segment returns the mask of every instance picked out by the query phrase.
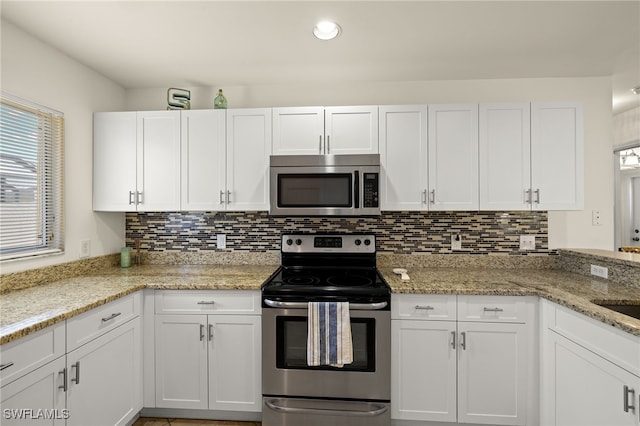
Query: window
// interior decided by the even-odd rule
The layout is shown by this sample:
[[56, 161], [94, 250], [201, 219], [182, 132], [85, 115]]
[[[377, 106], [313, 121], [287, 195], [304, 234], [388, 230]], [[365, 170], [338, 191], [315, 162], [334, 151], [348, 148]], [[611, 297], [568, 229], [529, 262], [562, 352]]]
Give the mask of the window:
[[57, 253], [64, 251], [63, 223], [63, 164], [64, 122], [62, 113], [15, 98], [3, 93], [0, 102], [0, 260]]

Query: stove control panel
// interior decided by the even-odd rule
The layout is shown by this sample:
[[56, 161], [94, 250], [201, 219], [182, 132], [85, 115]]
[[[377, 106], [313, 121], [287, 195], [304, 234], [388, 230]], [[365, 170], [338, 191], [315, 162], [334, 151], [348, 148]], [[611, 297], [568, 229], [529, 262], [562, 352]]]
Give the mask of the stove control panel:
[[375, 253], [375, 235], [371, 234], [284, 234], [281, 240], [281, 251], [287, 253]]

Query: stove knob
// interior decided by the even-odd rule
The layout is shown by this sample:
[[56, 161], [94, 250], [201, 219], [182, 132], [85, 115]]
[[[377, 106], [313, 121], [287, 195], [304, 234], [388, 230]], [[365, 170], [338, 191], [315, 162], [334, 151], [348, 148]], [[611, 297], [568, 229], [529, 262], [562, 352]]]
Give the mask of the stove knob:
[[300, 239], [296, 239], [295, 243], [297, 244], [295, 245], [300, 245], [302, 244], [302, 240]]
[[356, 239], [354, 242], [356, 246], [360, 246], [361, 245], [361, 241], [360, 239]]
[[291, 239], [287, 239], [286, 242], [287, 245], [291, 246], [293, 244], [293, 240]]
[[365, 239], [364, 242], [365, 245], [368, 246], [372, 243], [371, 242], [369, 239]]

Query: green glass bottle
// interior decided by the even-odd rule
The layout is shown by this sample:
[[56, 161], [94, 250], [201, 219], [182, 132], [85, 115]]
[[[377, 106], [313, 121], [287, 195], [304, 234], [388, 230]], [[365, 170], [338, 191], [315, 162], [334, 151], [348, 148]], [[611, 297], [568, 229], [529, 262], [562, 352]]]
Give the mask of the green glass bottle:
[[214, 99], [214, 109], [226, 109], [227, 107], [227, 100], [223, 93], [222, 89], [219, 89], [218, 94]]

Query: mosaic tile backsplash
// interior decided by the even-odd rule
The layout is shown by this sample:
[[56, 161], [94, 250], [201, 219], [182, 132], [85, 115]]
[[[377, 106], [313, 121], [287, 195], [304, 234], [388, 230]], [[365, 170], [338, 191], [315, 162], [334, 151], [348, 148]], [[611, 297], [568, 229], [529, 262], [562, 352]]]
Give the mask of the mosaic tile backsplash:
[[[139, 239], [141, 249], [148, 252], [266, 252], [280, 249], [279, 238], [282, 233], [305, 232], [359, 232], [376, 234], [378, 252], [398, 254], [424, 253], [441, 254], [477, 254], [481, 255], [498, 254], [510, 255], [551, 254], [548, 248], [548, 212], [452, 212], [384, 212], [378, 217], [273, 217], [264, 212], [198, 212], [126, 213], [126, 244], [133, 248]], [[532, 251], [519, 251], [519, 237], [523, 234], [536, 236], [536, 249]], [[462, 250], [451, 251], [451, 236], [458, 234], [462, 240]], [[226, 249], [216, 249], [216, 234], [226, 234]]]

